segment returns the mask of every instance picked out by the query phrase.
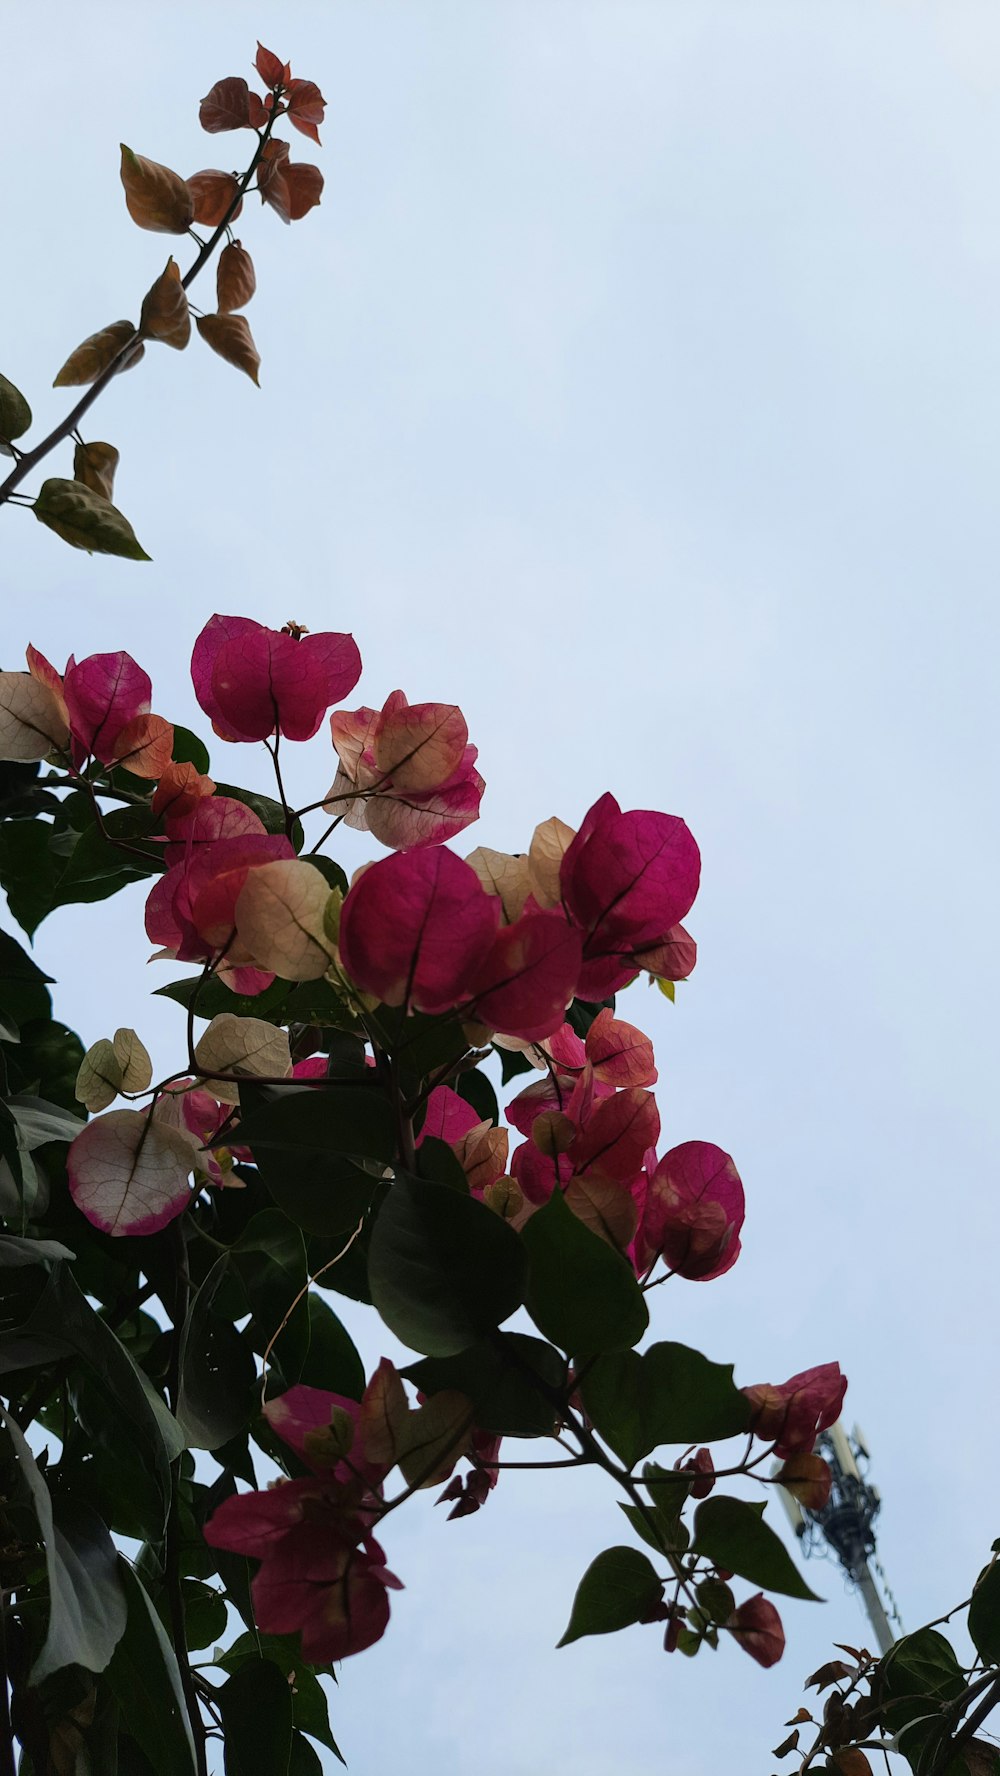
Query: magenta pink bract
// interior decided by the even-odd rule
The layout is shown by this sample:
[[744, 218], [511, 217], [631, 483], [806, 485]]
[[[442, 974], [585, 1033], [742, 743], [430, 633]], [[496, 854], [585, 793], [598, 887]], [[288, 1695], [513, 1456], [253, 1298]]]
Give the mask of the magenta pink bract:
[[618, 990], [638, 969], [635, 953], [661, 945], [695, 900], [700, 876], [700, 851], [682, 819], [644, 809], [623, 813], [610, 793], [594, 804], [561, 861], [560, 878], [563, 903], [569, 916], [584, 934], [583, 967], [577, 991], [586, 998], [604, 997]]
[[800, 1451], [811, 1451], [819, 1432], [834, 1424], [840, 1413], [848, 1384], [837, 1363], [826, 1363], [796, 1374], [783, 1384], [759, 1384], [743, 1389], [754, 1408], [751, 1427], [755, 1435], [766, 1441], [774, 1441], [776, 1455], [785, 1458]]
[[582, 950], [581, 937], [558, 912], [530, 912], [497, 931], [491, 950], [473, 984], [471, 995], [476, 1019], [505, 1034], [534, 1042], [552, 1034], [563, 1024], [566, 1007], [573, 996], [580, 970]]
[[191, 668], [196, 697], [222, 739], [246, 742], [265, 740], [276, 733], [299, 742], [316, 734], [328, 709], [352, 689], [361, 675], [361, 658], [351, 635], [331, 632], [296, 636], [269, 628], [249, 618], [214, 615], [194, 643]]
[[740, 1234], [746, 1212], [742, 1183], [732, 1158], [713, 1143], [693, 1141], [680, 1144], [665, 1155], [648, 1179], [635, 1246], [637, 1266], [642, 1273], [661, 1255], [670, 1269], [690, 1280], [709, 1281], [726, 1273], [735, 1264], [741, 1249]]
[[151, 706], [151, 680], [126, 651], [91, 656], [78, 663], [71, 656], [63, 680], [62, 693], [66, 704], [73, 741], [74, 762], [79, 765], [92, 753], [101, 763], [110, 763], [115, 755], [115, 744], [120, 734], [137, 716], [149, 713]]
[[468, 997], [468, 983], [474, 979], [489, 953], [499, 918], [499, 901], [486, 895], [470, 866], [443, 847], [397, 854], [374, 863], [355, 881], [342, 906], [339, 945], [344, 966], [354, 983], [392, 1007], [406, 1004], [430, 1014], [450, 1010]]

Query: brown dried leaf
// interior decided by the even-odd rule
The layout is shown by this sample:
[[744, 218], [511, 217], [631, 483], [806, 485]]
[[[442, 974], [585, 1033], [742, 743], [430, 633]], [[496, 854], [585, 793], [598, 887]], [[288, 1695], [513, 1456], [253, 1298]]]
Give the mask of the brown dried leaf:
[[872, 1776], [871, 1765], [864, 1752], [856, 1747], [847, 1747], [834, 1752], [832, 1760], [833, 1767], [843, 1776]]
[[229, 209], [239, 190], [238, 180], [233, 174], [214, 169], [205, 169], [188, 178], [187, 184], [194, 201], [194, 222], [214, 228], [222, 223], [224, 219], [235, 220], [242, 210], [242, 199], [229, 217]]
[[113, 497], [114, 478], [120, 458], [117, 449], [106, 442], [94, 441], [77, 445], [74, 453], [73, 478], [103, 497], [110, 501]]
[[123, 320], [112, 323], [89, 336], [71, 353], [54, 380], [53, 387], [84, 385], [93, 383], [131, 340], [137, 341], [134, 351], [120, 365], [116, 374], [137, 364], [144, 353], [144, 346], [138, 340], [137, 328], [129, 321]]
[[800, 1736], [797, 1728], [778, 1747], [773, 1749], [772, 1755], [778, 1758], [783, 1757], [798, 1746]]
[[243, 370], [258, 387], [260, 360], [247, 321], [242, 315], [226, 314], [198, 316], [196, 322], [199, 333], [212, 348], [229, 363]]
[[180, 270], [175, 260], [170, 256], [164, 271], [155, 281], [143, 300], [140, 317], [140, 328], [145, 335], [177, 349], [184, 349], [189, 342], [191, 331], [190, 315], [187, 296], [182, 284]]
[[813, 1717], [807, 1709], [800, 1707], [792, 1718], [784, 1724], [789, 1726], [793, 1726], [813, 1721]]
[[828, 1661], [807, 1679], [804, 1687], [816, 1687], [820, 1692], [831, 1684], [851, 1675], [851, 1668], [842, 1661]]
[[217, 306], [220, 314], [227, 314], [243, 307], [252, 299], [256, 289], [255, 267], [250, 256], [239, 240], [228, 243], [220, 255], [217, 270]]
[[186, 181], [168, 167], [135, 154], [123, 143], [121, 149], [121, 178], [125, 191], [127, 208], [136, 224], [150, 231], [185, 234], [194, 218], [194, 200]]

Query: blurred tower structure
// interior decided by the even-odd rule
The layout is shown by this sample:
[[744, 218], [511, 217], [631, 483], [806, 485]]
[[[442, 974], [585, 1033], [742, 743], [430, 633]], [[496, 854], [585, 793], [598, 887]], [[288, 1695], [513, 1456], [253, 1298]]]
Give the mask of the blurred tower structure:
[[782, 1489], [782, 1500], [805, 1555], [837, 1559], [861, 1598], [881, 1653], [887, 1652], [903, 1629], [896, 1603], [877, 1557], [874, 1524], [882, 1503], [878, 1491], [866, 1478], [869, 1458], [866, 1441], [856, 1425], [849, 1436], [839, 1421], [819, 1436], [814, 1450], [830, 1465], [832, 1483], [829, 1501], [821, 1511], [803, 1508], [793, 1496]]

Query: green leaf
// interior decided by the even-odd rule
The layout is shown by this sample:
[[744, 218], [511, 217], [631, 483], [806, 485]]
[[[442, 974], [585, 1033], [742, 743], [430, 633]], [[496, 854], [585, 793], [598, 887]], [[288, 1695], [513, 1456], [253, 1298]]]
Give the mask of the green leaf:
[[367, 1383], [363, 1362], [346, 1329], [337, 1316], [316, 1291], [312, 1289], [307, 1298], [309, 1321], [309, 1346], [299, 1379], [305, 1385], [321, 1388], [360, 1401]]
[[318, 1740], [344, 1762], [329, 1727], [327, 1696], [317, 1676], [302, 1660], [298, 1635], [274, 1635], [251, 1632], [239, 1636], [232, 1644], [218, 1651], [215, 1663], [228, 1673], [238, 1671], [249, 1662], [264, 1658], [279, 1669], [289, 1683], [292, 1700], [294, 1729]]
[[30, 1680], [33, 1686], [68, 1666], [79, 1665], [95, 1673], [105, 1670], [126, 1625], [126, 1603], [117, 1571], [117, 1553], [103, 1521], [84, 1506], [60, 1500], [58, 1521], [54, 1521], [53, 1504], [46, 1484], [19, 1425], [0, 1407], [0, 1415], [16, 1464], [16, 1482], [30, 1498], [45, 1551], [49, 1599], [49, 1620], [45, 1641], [32, 1668]]
[[82, 1116], [70, 1113], [30, 1094], [15, 1094], [7, 1099], [7, 1106], [14, 1118], [25, 1146], [31, 1151], [50, 1142], [69, 1143], [81, 1133], [86, 1123]]
[[986, 1664], [1000, 1663], [1000, 1562], [995, 1561], [985, 1571], [976, 1585], [968, 1611], [968, 1631], [978, 1651]]
[[288, 1768], [288, 1776], [322, 1776], [322, 1764], [316, 1751], [301, 1733], [295, 1732], [292, 1737], [290, 1757]]
[[600, 1435], [628, 1467], [664, 1443], [693, 1444], [726, 1438], [747, 1430], [752, 1409], [745, 1395], [734, 1384], [732, 1366], [712, 1363], [699, 1352], [677, 1343], [656, 1343], [641, 1355], [632, 1351], [610, 1353], [600, 1357], [583, 1378], [584, 1403]]
[[76, 1255], [58, 1241], [1, 1235], [0, 1240], [0, 1268], [14, 1268], [61, 1260], [72, 1260]]
[[193, 1298], [181, 1335], [177, 1415], [188, 1447], [215, 1451], [249, 1423], [252, 1413], [252, 1392], [256, 1371], [252, 1353], [229, 1319], [212, 1313], [213, 1302], [231, 1261], [226, 1253], [212, 1267]]
[[276, 1204], [288, 1218], [311, 1234], [347, 1235], [367, 1211], [394, 1151], [395, 1129], [391, 1105], [381, 1089], [332, 1082], [319, 1089], [266, 1088], [267, 1096], [258, 1088], [239, 1087], [244, 1108], [239, 1139], [251, 1147], [262, 1179]]
[[172, 756], [174, 761], [180, 763], [191, 763], [200, 775], [208, 775], [210, 768], [210, 761], [208, 749], [200, 738], [187, 728], [175, 724]]
[[14, 939], [4, 932], [0, 932], [0, 996], [5, 1010], [21, 1027], [34, 1020], [48, 1020], [51, 1016], [51, 999], [46, 989], [51, 980], [34, 962]]
[[284, 1389], [299, 1382], [310, 1345], [310, 1316], [308, 1298], [305, 1293], [292, 1312], [292, 1303], [306, 1286], [308, 1275], [305, 1241], [301, 1229], [275, 1208], [255, 1214], [230, 1252], [232, 1266], [242, 1282], [254, 1320], [254, 1346], [261, 1354], [276, 1333], [270, 1360], [278, 1362]]
[[[123, 853], [110, 844], [94, 826], [79, 834], [73, 829], [58, 830], [46, 822], [25, 820], [0, 825], [0, 881], [6, 890], [11, 912], [30, 937], [53, 909], [66, 904], [90, 904], [109, 897], [131, 882], [139, 880], [161, 869], [161, 860], [151, 857], [148, 864], [131, 853]], [[137, 824], [132, 809], [127, 809], [124, 822], [112, 815], [108, 817], [108, 829], [131, 831]]]
[[561, 1192], [556, 1190], [546, 1204], [528, 1220], [520, 1236], [530, 1258], [526, 1306], [541, 1334], [573, 1357], [631, 1348], [642, 1336], [648, 1325], [648, 1311], [630, 1264], [588, 1228], [568, 1209]]
[[195, 1579], [185, 1578], [181, 1587], [184, 1610], [187, 1646], [192, 1651], [201, 1650], [219, 1643], [227, 1633], [228, 1613], [225, 1598], [211, 1586]]
[[557, 1646], [562, 1647], [584, 1636], [615, 1632], [643, 1619], [662, 1599], [663, 1584], [648, 1558], [639, 1551], [627, 1546], [616, 1546], [603, 1551], [587, 1569], [576, 1593], [568, 1626]]
[[618, 1501], [619, 1507], [627, 1517], [636, 1534], [657, 1553], [682, 1553], [687, 1550], [690, 1538], [687, 1528], [679, 1514], [687, 1494], [686, 1490], [678, 1489], [680, 1496], [677, 1515], [673, 1513], [666, 1502], [647, 1506], [644, 1512], [634, 1505]]
[[170, 1494], [170, 1464], [184, 1448], [184, 1438], [176, 1421], [116, 1335], [92, 1307], [63, 1263], [56, 1263], [29, 1317], [21, 1326], [0, 1335], [0, 1373], [8, 1373], [67, 1356], [80, 1356], [87, 1367], [90, 1382], [120, 1421], [123, 1439], [141, 1460], [156, 1485], [165, 1518]]
[[75, 1094], [76, 1082], [84, 1054], [83, 1044], [75, 1033], [56, 1020], [31, 1021], [23, 1025], [17, 1054], [8, 1061], [8, 1071], [13, 1087], [18, 1090], [37, 1091], [39, 1096], [78, 1116], [81, 1108]]
[[421, 1142], [416, 1152], [416, 1169], [419, 1176], [429, 1181], [439, 1183], [468, 1195], [469, 1189], [465, 1172], [453, 1148], [445, 1141], [430, 1136]]
[[119, 1572], [128, 1603], [128, 1622], [108, 1668], [108, 1678], [131, 1734], [148, 1757], [157, 1776], [195, 1776], [196, 1763], [192, 1733], [187, 1714], [176, 1657], [159, 1618], [140, 1580], [125, 1560], [119, 1556]]
[[111, 502], [76, 480], [53, 477], [43, 483], [33, 507], [36, 518], [71, 545], [91, 553], [101, 553], [142, 561], [150, 559], [139, 543], [127, 519]]
[[478, 1428], [490, 1433], [523, 1437], [551, 1436], [556, 1412], [551, 1396], [566, 1386], [567, 1368], [564, 1357], [548, 1343], [519, 1333], [499, 1333], [491, 1343], [482, 1342], [450, 1357], [424, 1359], [405, 1368], [401, 1373], [427, 1395], [447, 1389], [465, 1394], [473, 1403]]
[[373, 1229], [367, 1268], [373, 1301], [384, 1322], [410, 1348], [433, 1357], [453, 1356], [496, 1328], [514, 1312], [523, 1299], [525, 1258], [516, 1234], [482, 1203], [451, 1188], [401, 1174], [386, 1194]]
[[495, 1091], [489, 1079], [481, 1069], [477, 1067], [461, 1072], [454, 1083], [454, 1088], [460, 1097], [469, 1103], [483, 1121], [489, 1121], [496, 1127], [499, 1123], [499, 1107]]
[[802, 1599], [820, 1601], [805, 1582], [778, 1536], [761, 1518], [764, 1505], [755, 1505], [733, 1497], [714, 1495], [698, 1506], [695, 1513], [693, 1551], [767, 1590]]
[[8, 448], [11, 441], [23, 435], [29, 428], [32, 422], [31, 409], [23, 393], [8, 379], [0, 373], [0, 453], [10, 456], [14, 454]]
[[217, 1694], [225, 1733], [225, 1773], [230, 1776], [287, 1776], [291, 1748], [292, 1726], [292, 1698], [288, 1682], [277, 1665], [266, 1659], [251, 1658], [236, 1671]]

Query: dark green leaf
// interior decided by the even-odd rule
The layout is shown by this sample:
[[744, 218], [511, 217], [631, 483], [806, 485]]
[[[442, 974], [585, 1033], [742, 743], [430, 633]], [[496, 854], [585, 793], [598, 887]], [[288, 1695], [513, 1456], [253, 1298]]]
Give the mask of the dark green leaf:
[[[638, 1536], [659, 1554], [686, 1552], [690, 1540], [688, 1530], [681, 1517], [669, 1508], [670, 1494], [664, 1502], [650, 1505], [643, 1510], [634, 1505], [618, 1501], [619, 1507], [624, 1513]], [[686, 1490], [677, 1489], [680, 1493], [678, 1512], [686, 1496]]]
[[279, 1669], [288, 1682], [292, 1697], [293, 1721], [295, 1729], [318, 1740], [344, 1762], [329, 1727], [327, 1696], [317, 1676], [302, 1660], [298, 1635], [274, 1635], [251, 1632], [242, 1635], [218, 1653], [215, 1662], [223, 1671], [234, 1672], [262, 1657]]
[[522, 1074], [533, 1071], [531, 1063], [522, 1051], [499, 1048], [495, 1048], [495, 1052], [500, 1056], [502, 1084], [506, 1085], [514, 1078]]
[[305, 1243], [301, 1229], [275, 1208], [254, 1215], [231, 1251], [231, 1264], [241, 1280], [257, 1328], [253, 1346], [261, 1353], [277, 1333], [270, 1359], [278, 1363], [285, 1388], [299, 1382], [310, 1345], [310, 1321], [308, 1299], [304, 1293], [292, 1312], [292, 1304], [306, 1285], [308, 1275]]
[[8, 1067], [12, 1090], [33, 1092], [72, 1114], [80, 1115], [81, 1107], [75, 1095], [75, 1086], [84, 1053], [83, 1044], [75, 1033], [59, 1022], [35, 1020], [22, 1025], [20, 1044]]
[[172, 756], [174, 761], [180, 763], [191, 763], [200, 775], [207, 775], [210, 768], [210, 760], [207, 748], [201, 739], [188, 729], [175, 724]]
[[179, 1364], [180, 1379], [177, 1414], [188, 1447], [215, 1450], [248, 1425], [253, 1409], [252, 1394], [256, 1371], [251, 1351], [229, 1319], [213, 1313], [213, 1302], [231, 1261], [227, 1253], [214, 1264], [193, 1299], [182, 1331]]
[[499, 1333], [492, 1342], [482, 1342], [451, 1357], [422, 1359], [401, 1372], [427, 1395], [448, 1389], [463, 1393], [473, 1402], [477, 1426], [488, 1433], [525, 1437], [551, 1435], [556, 1414], [552, 1396], [566, 1385], [566, 1360], [556, 1349], [540, 1340], [518, 1333]]
[[632, 1351], [610, 1353], [599, 1358], [587, 1371], [583, 1384], [584, 1401], [598, 1432], [628, 1467], [664, 1443], [692, 1444], [725, 1438], [747, 1430], [751, 1414], [750, 1403], [734, 1383], [732, 1366], [712, 1363], [700, 1353], [677, 1343], [656, 1343], [641, 1355]]
[[969, 1633], [984, 1662], [988, 1664], [1000, 1663], [1000, 1562], [995, 1561], [981, 1577], [973, 1593], [968, 1613], [968, 1625]]
[[0, 1417], [13, 1452], [19, 1486], [30, 1498], [45, 1550], [49, 1598], [49, 1615], [46, 1639], [31, 1671], [33, 1686], [68, 1666], [79, 1665], [95, 1673], [105, 1670], [126, 1625], [126, 1603], [117, 1571], [117, 1554], [104, 1523], [86, 1507], [61, 1500], [56, 1520], [47, 1486], [21, 1430], [0, 1405]]
[[51, 1000], [45, 986], [52, 982], [8, 933], [0, 932], [0, 998], [6, 1010], [21, 1027], [34, 1020], [48, 1020], [51, 1015]]
[[347, 1331], [337, 1316], [316, 1291], [312, 1289], [307, 1298], [310, 1334], [308, 1351], [299, 1377], [303, 1384], [324, 1389], [360, 1401], [366, 1384], [364, 1365]]
[[416, 1153], [417, 1171], [420, 1177], [429, 1181], [439, 1183], [467, 1195], [469, 1191], [465, 1172], [452, 1147], [446, 1142], [433, 1137], [428, 1137], [420, 1143]]
[[564, 1646], [584, 1636], [614, 1632], [641, 1621], [662, 1599], [663, 1584], [647, 1557], [631, 1547], [617, 1545], [602, 1552], [587, 1569], [576, 1593], [568, 1626], [558, 1646]]
[[35, 1307], [23, 1325], [0, 1337], [0, 1374], [73, 1355], [83, 1358], [92, 1385], [101, 1393], [111, 1411], [119, 1415], [122, 1439], [135, 1450], [156, 1483], [165, 1513], [170, 1491], [169, 1465], [185, 1445], [176, 1421], [114, 1333], [89, 1304], [65, 1264], [56, 1264]]
[[108, 1668], [108, 1678], [131, 1734], [149, 1758], [157, 1776], [195, 1776], [196, 1766], [193, 1741], [175, 1655], [157, 1614], [141, 1582], [125, 1560], [119, 1557], [119, 1571], [128, 1603], [128, 1623]]
[[778, 1536], [761, 1518], [762, 1507], [731, 1497], [714, 1495], [697, 1506], [695, 1514], [693, 1549], [723, 1569], [727, 1569], [770, 1591], [807, 1600], [819, 1600], [805, 1582]]
[[181, 1587], [184, 1606], [186, 1637], [189, 1651], [201, 1650], [220, 1642], [227, 1632], [228, 1614], [225, 1598], [209, 1585], [197, 1580], [185, 1578]]
[[292, 1737], [290, 1758], [288, 1766], [288, 1776], [322, 1776], [322, 1766], [319, 1756], [306, 1738], [300, 1732], [295, 1732]]
[[483, 1121], [489, 1121], [495, 1126], [499, 1124], [499, 1107], [494, 1089], [488, 1077], [480, 1068], [476, 1067], [460, 1073], [454, 1083], [454, 1089], [465, 1101], [469, 1103]]
[[356, 1156], [386, 1164], [395, 1154], [395, 1127], [391, 1103], [382, 1088], [336, 1083], [314, 1088], [279, 1087], [241, 1089], [240, 1143], [249, 1145], [256, 1156], [265, 1151]]
[[648, 1311], [629, 1262], [588, 1229], [568, 1208], [559, 1190], [529, 1220], [520, 1235], [530, 1257], [526, 1305], [541, 1334], [573, 1357], [629, 1348], [641, 1338], [648, 1324]]
[[225, 1771], [227, 1776], [287, 1776], [291, 1747], [292, 1725], [292, 1697], [287, 1680], [277, 1665], [266, 1659], [252, 1658], [240, 1666], [218, 1693], [225, 1735]]
[[56, 1241], [50, 1240], [25, 1238], [3, 1235], [0, 1239], [0, 1268], [18, 1268], [24, 1266], [73, 1259], [75, 1255], [67, 1248]]
[[523, 1300], [525, 1265], [523, 1248], [510, 1228], [479, 1201], [446, 1187], [400, 1174], [386, 1195], [372, 1233], [368, 1267], [372, 1299], [386, 1324], [409, 1347], [430, 1356], [446, 1357], [459, 1353], [504, 1322]]

